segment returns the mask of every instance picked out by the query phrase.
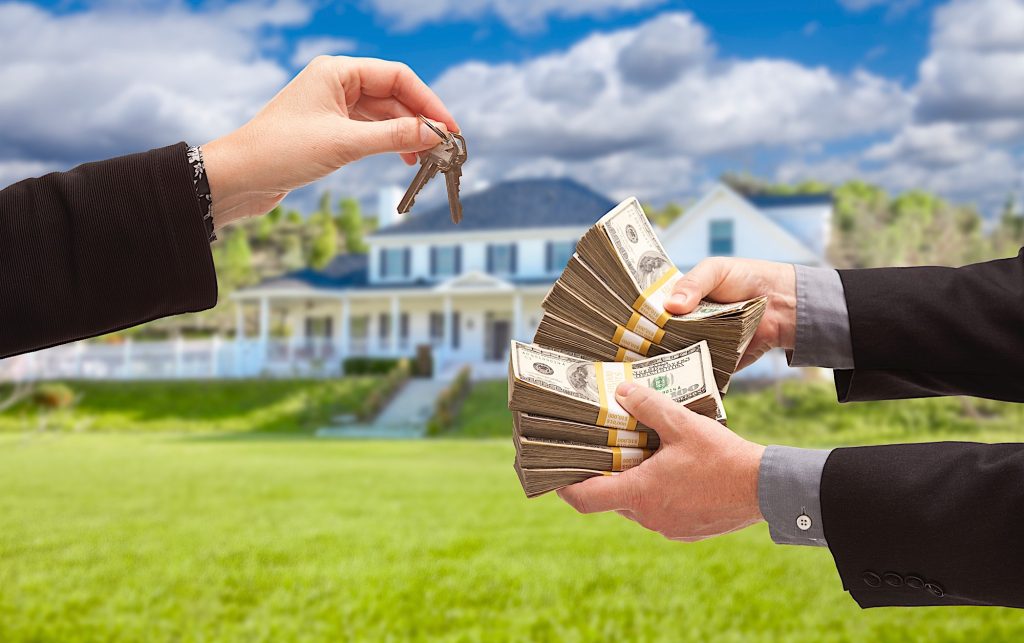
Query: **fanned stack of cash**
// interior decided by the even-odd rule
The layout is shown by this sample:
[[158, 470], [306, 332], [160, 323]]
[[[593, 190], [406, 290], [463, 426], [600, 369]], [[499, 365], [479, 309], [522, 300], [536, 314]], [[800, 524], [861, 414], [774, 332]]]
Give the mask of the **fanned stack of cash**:
[[702, 301], [690, 314], [675, 317], [665, 311], [664, 304], [682, 275], [668, 257], [637, 200], [631, 197], [609, 212], [584, 234], [566, 268], [543, 302], [545, 312], [534, 340], [538, 344], [602, 360], [630, 361], [677, 350], [704, 340], [709, 347], [718, 389], [724, 392], [744, 350], [750, 341], [765, 311], [765, 297], [729, 304]]
[[718, 388], [715, 383], [708, 344], [703, 341], [682, 350], [632, 362], [594, 362], [583, 356], [513, 341], [511, 348], [509, 383], [509, 406], [514, 415], [515, 468], [528, 497], [532, 497], [594, 476], [614, 473], [635, 466], [651, 455], [661, 445], [656, 433], [628, 414], [616, 401], [615, 390], [620, 382], [629, 380], [661, 392], [694, 411], [724, 423], [726, 418]]

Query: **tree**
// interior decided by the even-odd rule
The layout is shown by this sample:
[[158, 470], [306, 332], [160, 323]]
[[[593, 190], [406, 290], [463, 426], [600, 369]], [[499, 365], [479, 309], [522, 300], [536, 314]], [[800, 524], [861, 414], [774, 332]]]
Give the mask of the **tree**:
[[337, 229], [332, 216], [325, 216], [326, 213], [321, 212], [317, 222], [317, 231], [311, 242], [308, 260], [309, 266], [319, 270], [327, 266], [337, 253]]
[[285, 217], [285, 221], [290, 224], [297, 225], [303, 223], [303, 218], [302, 214], [298, 211], [294, 209], [290, 209]]
[[356, 199], [349, 197], [341, 199], [339, 205], [340, 213], [337, 218], [337, 223], [345, 239], [346, 250], [350, 253], [365, 253], [368, 249], [363, 237], [363, 219], [359, 203]]
[[229, 291], [252, 284], [255, 280], [256, 275], [252, 265], [252, 253], [247, 234], [244, 228], [239, 226], [229, 234], [223, 246], [217, 271], [220, 278], [222, 288]]
[[290, 234], [284, 238], [282, 243], [281, 266], [286, 271], [293, 271], [298, 270], [305, 265], [301, 240], [299, 236], [295, 234]]

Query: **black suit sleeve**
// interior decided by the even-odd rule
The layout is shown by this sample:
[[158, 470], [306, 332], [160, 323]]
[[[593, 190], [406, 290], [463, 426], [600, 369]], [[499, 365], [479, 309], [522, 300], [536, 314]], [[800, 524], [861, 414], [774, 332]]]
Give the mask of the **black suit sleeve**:
[[937, 443], [835, 449], [829, 456], [821, 478], [822, 525], [844, 586], [862, 607], [938, 605], [991, 605], [1024, 608], [1024, 444]]
[[184, 144], [80, 166], [70, 171], [22, 181], [0, 191], [0, 358], [112, 331], [169, 315], [206, 309], [217, 303], [217, 284], [208, 239], [194, 190]]
[[932, 267], [839, 270], [848, 306], [855, 369], [835, 372], [839, 400], [850, 401], [963, 394], [1012, 401], [1024, 401], [1024, 249], [1017, 257], [954, 268]]

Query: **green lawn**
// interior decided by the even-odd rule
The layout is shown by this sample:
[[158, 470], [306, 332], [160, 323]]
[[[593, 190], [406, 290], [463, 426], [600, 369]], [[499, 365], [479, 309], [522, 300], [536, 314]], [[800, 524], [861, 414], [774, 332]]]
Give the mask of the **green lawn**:
[[[300, 434], [256, 434], [13, 432], [0, 435], [0, 641], [304, 641], [348, 639], [559, 640], [900, 641], [911, 640], [1024, 641], [1024, 611], [984, 608], [859, 610], [843, 591], [827, 550], [773, 545], [762, 525], [731, 536], [692, 545], [672, 543], [614, 515], [579, 516], [553, 496], [526, 501], [512, 469], [507, 419], [488, 407], [490, 417], [465, 430], [500, 434], [496, 440], [319, 441]], [[794, 435], [782, 436], [783, 416], [772, 391], [729, 396], [730, 424], [761, 439], [822, 445], [830, 438], [1013, 439], [1017, 408], [983, 404], [965, 411], [958, 401], [832, 407], [825, 387], [800, 395], [788, 388], [785, 403]], [[474, 397], [497, 396], [495, 387], [478, 387]], [[960, 420], [962, 413], [985, 416], [985, 420]]]
[[[137, 382], [83, 381], [67, 383], [80, 399], [71, 410], [55, 412], [46, 418], [46, 425], [51, 430], [76, 431], [118, 431], [261, 432], [299, 431], [319, 428], [339, 413], [352, 411], [373, 388], [377, 379], [370, 377], [352, 377], [341, 380], [238, 380]], [[30, 404], [24, 403], [0, 415], [0, 432], [38, 430], [39, 416]]]

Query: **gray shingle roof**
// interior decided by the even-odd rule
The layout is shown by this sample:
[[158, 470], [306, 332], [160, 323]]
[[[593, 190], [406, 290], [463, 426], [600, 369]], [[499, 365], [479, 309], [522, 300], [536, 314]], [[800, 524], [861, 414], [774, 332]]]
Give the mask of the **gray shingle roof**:
[[[462, 200], [464, 214], [462, 223], [458, 226], [451, 224], [448, 203], [417, 214], [415, 207], [407, 221], [376, 231], [375, 235], [394, 235], [451, 231], [470, 231], [575, 226], [588, 227], [616, 205], [614, 201], [570, 179], [525, 179], [501, 183], [479, 192], [466, 195]], [[444, 180], [439, 176], [434, 180]]]

